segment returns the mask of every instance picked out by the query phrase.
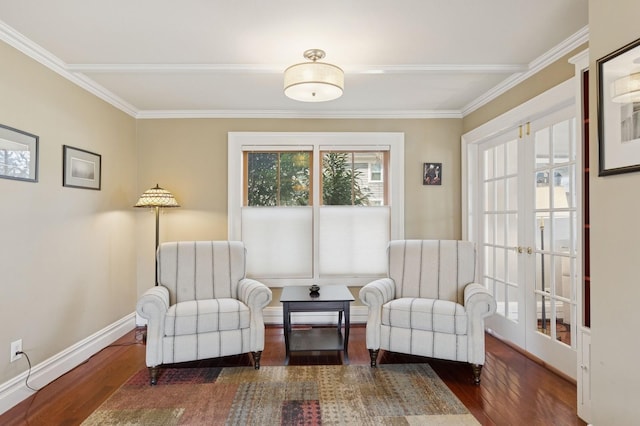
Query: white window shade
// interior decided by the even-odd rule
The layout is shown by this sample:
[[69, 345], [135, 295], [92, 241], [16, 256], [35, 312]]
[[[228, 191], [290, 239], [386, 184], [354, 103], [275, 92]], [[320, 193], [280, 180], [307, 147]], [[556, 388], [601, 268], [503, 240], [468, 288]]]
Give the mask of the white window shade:
[[345, 206], [324, 206], [319, 209], [319, 276], [377, 276], [386, 274], [386, 249], [390, 236], [390, 210], [389, 206], [373, 207]]
[[247, 250], [247, 275], [252, 277], [275, 278], [309, 278], [313, 276], [313, 250], [312, 241], [313, 219], [313, 211], [311, 207], [242, 207], [242, 239]]

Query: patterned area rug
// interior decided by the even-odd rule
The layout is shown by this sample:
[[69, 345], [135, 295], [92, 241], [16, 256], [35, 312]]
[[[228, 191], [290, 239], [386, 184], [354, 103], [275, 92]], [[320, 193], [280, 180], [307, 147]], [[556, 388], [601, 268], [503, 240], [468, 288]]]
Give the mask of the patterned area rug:
[[317, 425], [475, 425], [479, 424], [463, 405], [439, 378], [428, 364], [387, 364], [372, 368], [367, 365], [262, 366], [259, 371], [250, 367], [162, 368], [157, 386], [150, 386], [147, 369], [141, 370], [133, 376], [89, 417], [82, 425]]

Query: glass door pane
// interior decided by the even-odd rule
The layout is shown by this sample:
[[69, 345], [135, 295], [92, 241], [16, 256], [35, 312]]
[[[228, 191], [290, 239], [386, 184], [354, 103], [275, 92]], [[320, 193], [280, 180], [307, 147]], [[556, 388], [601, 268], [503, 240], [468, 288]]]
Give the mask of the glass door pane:
[[[518, 146], [516, 137], [506, 135], [481, 148], [481, 171], [482, 181], [480, 187], [483, 199], [481, 212], [484, 226], [481, 238], [484, 276], [484, 281], [497, 300], [497, 315], [507, 320], [507, 324], [495, 325], [500, 326], [516, 328], [523, 322], [521, 303], [521, 294], [518, 276], [519, 271], [518, 262], [518, 211], [519, 205]], [[511, 334], [505, 330], [500, 330], [500, 335]]]
[[539, 123], [539, 129], [534, 132], [535, 162], [533, 180], [535, 187], [534, 195], [535, 225], [535, 251], [536, 274], [534, 290], [536, 307], [535, 328], [538, 333], [549, 337], [550, 341], [570, 346], [575, 346], [575, 296], [576, 272], [575, 261], [577, 253], [576, 194], [575, 174], [576, 160], [575, 118], [548, 117], [545, 123]]

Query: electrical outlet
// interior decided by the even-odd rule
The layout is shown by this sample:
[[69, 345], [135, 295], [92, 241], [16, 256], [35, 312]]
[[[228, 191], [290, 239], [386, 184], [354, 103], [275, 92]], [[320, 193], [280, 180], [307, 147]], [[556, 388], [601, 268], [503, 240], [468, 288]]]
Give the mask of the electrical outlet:
[[22, 340], [20, 339], [11, 343], [10, 362], [13, 362], [21, 358], [22, 358], [22, 354], [17, 352], [22, 352]]

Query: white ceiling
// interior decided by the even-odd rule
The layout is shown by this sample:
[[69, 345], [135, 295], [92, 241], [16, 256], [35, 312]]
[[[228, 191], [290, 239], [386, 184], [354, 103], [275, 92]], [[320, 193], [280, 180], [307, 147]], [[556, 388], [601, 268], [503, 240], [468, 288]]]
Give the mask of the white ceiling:
[[[136, 117], [462, 117], [587, 40], [588, 0], [325, 0], [317, 3], [306, 0], [121, 0], [99, 1], [75, 0], [0, 0], [0, 38], [119, 108]], [[320, 48], [328, 53], [324, 61], [336, 64], [345, 70], [345, 93], [339, 100], [321, 103], [302, 103], [288, 99], [283, 93], [283, 70], [289, 65], [305, 61], [301, 53], [310, 48]]]

